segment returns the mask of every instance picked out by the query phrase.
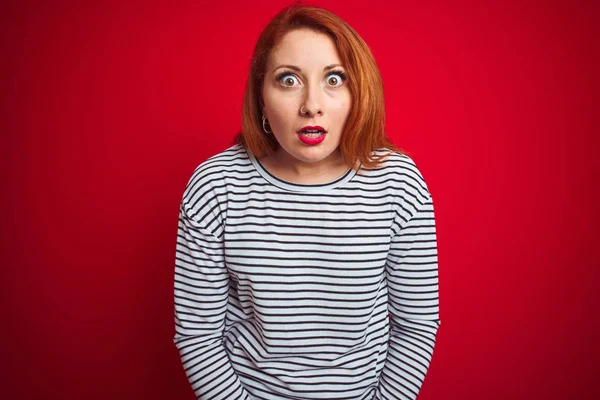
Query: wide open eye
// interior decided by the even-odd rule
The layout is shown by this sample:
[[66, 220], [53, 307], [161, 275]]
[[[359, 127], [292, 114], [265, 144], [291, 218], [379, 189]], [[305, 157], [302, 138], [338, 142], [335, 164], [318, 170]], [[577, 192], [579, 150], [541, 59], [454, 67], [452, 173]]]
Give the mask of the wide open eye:
[[346, 79], [347, 77], [345, 73], [341, 71], [331, 72], [327, 77], [326, 80], [328, 84], [334, 87], [338, 87], [341, 86]]
[[293, 87], [295, 82], [299, 82], [296, 76], [292, 74], [288, 73], [283, 73], [279, 75], [278, 75], [276, 79], [280, 82], [282, 86], [287, 87]]

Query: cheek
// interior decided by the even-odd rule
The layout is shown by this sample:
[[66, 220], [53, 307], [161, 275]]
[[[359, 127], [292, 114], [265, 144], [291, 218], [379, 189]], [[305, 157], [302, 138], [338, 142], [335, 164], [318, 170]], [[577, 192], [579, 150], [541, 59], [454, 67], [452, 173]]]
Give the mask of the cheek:
[[338, 92], [332, 99], [333, 101], [331, 106], [333, 111], [334, 110], [339, 113], [343, 113], [349, 111], [351, 107], [352, 101], [352, 97], [349, 89], [345, 88], [345, 89]]
[[341, 99], [334, 104], [336, 105], [332, 109], [335, 115], [340, 117], [344, 117], [344, 118], [349, 114], [351, 106], [351, 99], [347, 98], [345, 99]]
[[275, 102], [272, 91], [271, 91], [267, 89], [263, 89], [262, 95], [263, 107], [270, 109], [272, 104], [276, 103]]
[[282, 125], [290, 124], [294, 121], [294, 117], [297, 110], [296, 102], [283, 98], [279, 97], [268, 106], [269, 114], [274, 123]]

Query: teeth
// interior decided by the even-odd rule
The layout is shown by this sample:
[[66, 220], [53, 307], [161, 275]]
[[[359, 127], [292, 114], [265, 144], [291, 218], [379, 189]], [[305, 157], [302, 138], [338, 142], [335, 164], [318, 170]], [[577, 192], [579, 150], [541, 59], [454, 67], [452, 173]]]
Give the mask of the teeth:
[[301, 133], [321, 133], [324, 131], [316, 130], [303, 130], [305, 131], [301, 131]]
[[325, 132], [319, 131], [302, 131], [301, 134], [305, 136], [312, 137], [317, 137], [324, 133]]

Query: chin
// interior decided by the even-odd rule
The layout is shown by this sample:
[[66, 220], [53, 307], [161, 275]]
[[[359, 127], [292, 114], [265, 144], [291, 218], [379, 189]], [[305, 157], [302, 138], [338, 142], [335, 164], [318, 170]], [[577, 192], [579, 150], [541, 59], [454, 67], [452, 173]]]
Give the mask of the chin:
[[322, 161], [329, 157], [335, 150], [335, 149], [313, 147], [311, 148], [307, 148], [297, 151], [293, 154], [295, 158], [301, 161], [306, 162], [317, 162]]

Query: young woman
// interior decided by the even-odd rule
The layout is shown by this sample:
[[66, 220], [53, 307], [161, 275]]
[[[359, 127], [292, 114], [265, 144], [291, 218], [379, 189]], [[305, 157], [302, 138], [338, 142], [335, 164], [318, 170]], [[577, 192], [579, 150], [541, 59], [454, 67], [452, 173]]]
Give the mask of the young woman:
[[254, 50], [243, 106], [242, 130], [233, 146], [199, 165], [189, 180], [181, 202], [175, 266], [175, 342], [190, 383], [199, 399], [416, 399], [429, 366], [439, 326], [437, 252], [433, 204], [426, 183], [413, 161], [386, 138], [382, 83], [373, 56], [360, 36], [338, 16], [320, 8], [292, 5], [276, 16], [263, 31]]

